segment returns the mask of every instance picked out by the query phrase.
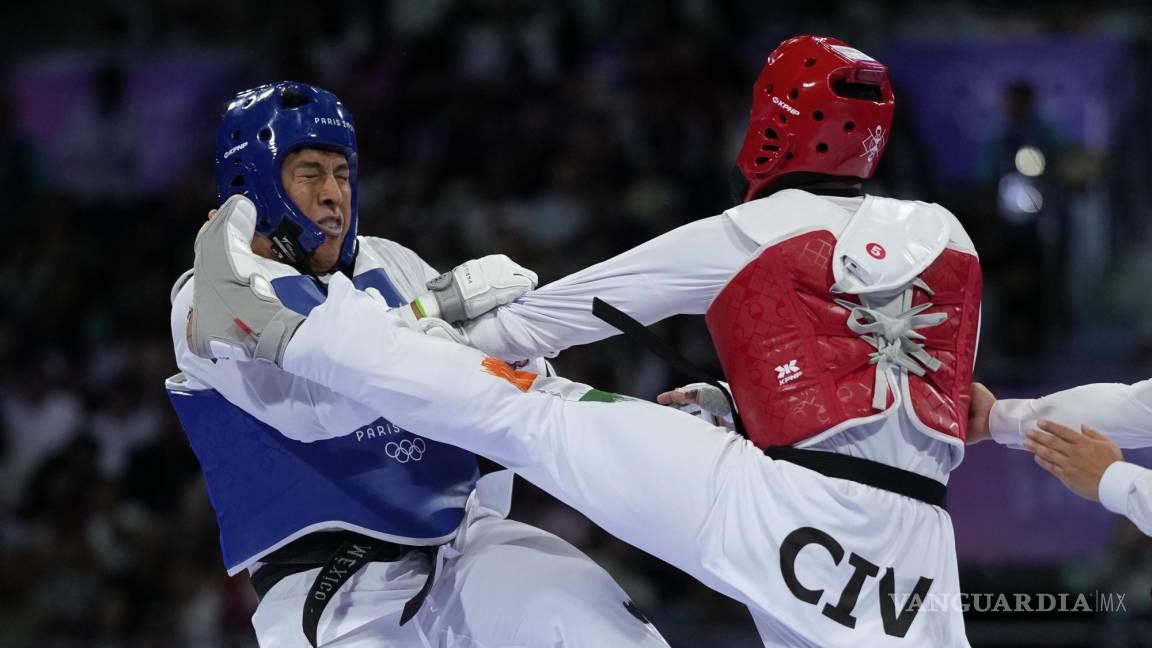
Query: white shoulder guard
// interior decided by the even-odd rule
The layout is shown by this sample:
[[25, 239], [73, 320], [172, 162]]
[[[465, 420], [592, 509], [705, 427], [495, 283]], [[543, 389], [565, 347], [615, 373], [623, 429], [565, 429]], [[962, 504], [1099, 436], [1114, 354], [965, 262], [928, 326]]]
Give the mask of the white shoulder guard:
[[357, 236], [358, 252], [353, 273], [358, 274], [368, 269], [380, 267], [385, 259], [390, 256], [394, 256], [399, 245], [387, 239], [369, 236]]
[[868, 196], [859, 210], [850, 220], [838, 237], [833, 256], [834, 292], [857, 294], [876, 294], [896, 292], [911, 284], [947, 247], [951, 232], [950, 214], [943, 208], [934, 204]]
[[381, 269], [386, 273], [404, 299], [410, 300], [426, 291], [425, 282], [437, 274], [414, 252], [396, 242], [378, 237], [358, 236], [359, 250], [353, 274], [358, 275], [374, 269]]

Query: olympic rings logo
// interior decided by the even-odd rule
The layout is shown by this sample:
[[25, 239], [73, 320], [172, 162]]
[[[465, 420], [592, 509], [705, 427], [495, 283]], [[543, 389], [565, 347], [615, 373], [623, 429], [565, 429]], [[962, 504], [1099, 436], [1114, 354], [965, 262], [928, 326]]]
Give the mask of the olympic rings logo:
[[387, 456], [403, 464], [412, 461], [416, 462], [421, 460], [426, 450], [426, 444], [424, 440], [420, 438], [416, 438], [411, 440], [405, 439], [399, 442], [388, 442], [385, 447], [385, 452]]

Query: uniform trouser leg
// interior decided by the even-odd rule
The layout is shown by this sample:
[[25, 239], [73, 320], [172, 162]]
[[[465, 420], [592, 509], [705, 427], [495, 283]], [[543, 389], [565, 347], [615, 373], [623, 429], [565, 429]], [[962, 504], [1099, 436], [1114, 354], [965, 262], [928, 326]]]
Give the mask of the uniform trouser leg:
[[315, 309], [287, 348], [283, 368], [386, 413], [391, 421], [413, 432], [493, 458], [578, 510], [613, 535], [693, 575], [707, 585], [752, 607], [763, 636], [777, 625], [782, 645], [857, 646], [912, 645], [965, 646], [962, 617], [957, 610], [907, 616], [889, 594], [906, 595], [928, 579], [935, 591], [958, 592], [953, 534], [947, 513], [919, 501], [842, 480], [829, 479], [790, 464], [770, 460], [746, 440], [670, 408], [635, 400], [618, 400], [561, 379], [522, 380], [486, 363], [483, 353], [411, 331], [342, 278], [335, 279], [326, 302]]
[[497, 648], [551, 646], [570, 648], [599, 648], [610, 646], [641, 648], [668, 648], [660, 633], [639, 614], [628, 596], [606, 571], [567, 542], [545, 531], [480, 510], [478, 516], [470, 516], [462, 535], [443, 551], [441, 574], [422, 612], [414, 619], [435, 648]]
[[757, 451], [740, 438], [673, 409], [637, 400], [613, 402], [578, 400], [582, 387], [566, 381], [539, 381], [553, 394], [533, 389], [523, 391], [511, 382], [484, 370], [484, 353], [410, 330], [374, 302], [342, 280], [333, 281], [327, 302], [314, 310], [289, 345], [283, 368], [388, 414], [389, 420], [415, 433], [484, 455], [506, 466], [578, 510], [616, 536], [697, 576], [698, 534], [730, 472], [721, 468], [732, 455]]

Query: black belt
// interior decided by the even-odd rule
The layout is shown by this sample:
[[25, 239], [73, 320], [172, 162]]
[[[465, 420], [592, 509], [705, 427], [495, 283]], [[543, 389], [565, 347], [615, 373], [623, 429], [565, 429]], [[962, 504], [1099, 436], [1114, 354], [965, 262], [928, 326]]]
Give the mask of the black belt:
[[716, 378], [695, 365], [640, 322], [600, 298], [593, 298], [592, 310], [594, 316], [616, 328], [662, 359], [677, 371], [719, 389], [729, 404], [736, 433], [743, 437], [748, 437], [733, 396], [729, 389]]
[[829, 452], [801, 449], [790, 447], [771, 447], [764, 449], [764, 454], [773, 459], [786, 461], [809, 469], [829, 477], [849, 480], [905, 496], [946, 509], [947, 486], [943, 483], [916, 473], [866, 459]]
[[420, 591], [405, 604], [400, 620], [400, 625], [407, 623], [417, 612], [430, 591], [436, 572], [435, 547], [408, 546], [381, 540], [349, 531], [313, 533], [298, 539], [260, 559], [263, 565], [249, 576], [258, 597], [262, 599], [274, 585], [287, 576], [317, 568], [321, 568], [309, 591], [302, 615], [303, 631], [310, 644], [315, 648], [318, 623], [323, 611], [335, 592], [353, 575], [369, 562], [395, 562], [412, 551], [426, 552], [431, 560], [430, 571]]

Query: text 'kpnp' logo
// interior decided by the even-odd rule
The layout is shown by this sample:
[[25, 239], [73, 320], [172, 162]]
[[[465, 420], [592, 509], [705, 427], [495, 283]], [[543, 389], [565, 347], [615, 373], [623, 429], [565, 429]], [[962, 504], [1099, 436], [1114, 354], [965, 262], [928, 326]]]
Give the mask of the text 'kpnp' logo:
[[800, 114], [799, 110], [793, 107], [782, 100], [775, 96], [772, 96], [772, 102], [794, 116], [798, 116]]
[[802, 370], [797, 367], [798, 360], [794, 359], [786, 363], [776, 367], [778, 381], [780, 385], [784, 385], [797, 379], [802, 375]]
[[222, 158], [226, 159], [231, 157], [234, 154], [242, 150], [248, 146], [249, 142], [245, 141], [240, 144], [235, 146], [228, 150], [223, 154]]

